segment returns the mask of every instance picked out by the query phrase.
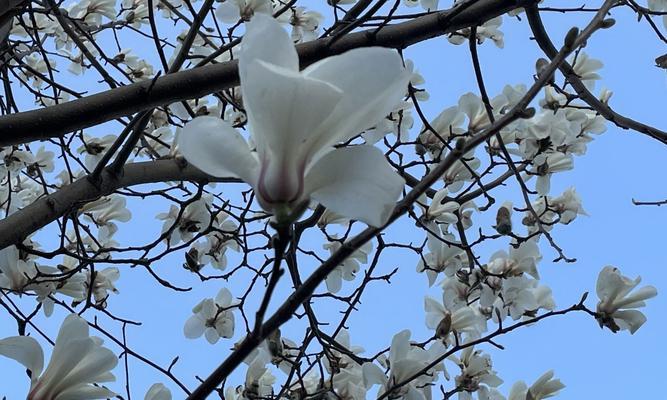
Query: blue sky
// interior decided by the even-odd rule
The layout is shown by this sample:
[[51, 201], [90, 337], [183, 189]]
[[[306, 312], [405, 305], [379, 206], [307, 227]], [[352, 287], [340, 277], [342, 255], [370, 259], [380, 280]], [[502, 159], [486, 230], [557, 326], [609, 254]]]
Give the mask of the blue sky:
[[[667, 255], [664, 248], [663, 229], [667, 221], [665, 208], [632, 206], [631, 199], [652, 200], [667, 198], [667, 182], [659, 170], [667, 157], [667, 147], [643, 135], [608, 125], [608, 131], [590, 144], [586, 155], [575, 159], [575, 170], [553, 176], [551, 193], [558, 194], [573, 184], [582, 198], [588, 217], [579, 217], [572, 225], [555, 227], [554, 238], [577, 263], [550, 263], [556, 256], [550, 248], [542, 246], [544, 258], [539, 267], [543, 283], [551, 286], [559, 309], [577, 302], [584, 291], [591, 291], [587, 304], [593, 309], [596, 302], [595, 283], [599, 270], [606, 265], [617, 265], [627, 277], [643, 276], [642, 284], [653, 284], [660, 294], [643, 309], [649, 320], [636, 334], [603, 332], [589, 316], [575, 315], [555, 318], [499, 338], [504, 351], [487, 346], [481, 347], [491, 353], [497, 373], [506, 383], [500, 388], [506, 395], [514, 380], [532, 381], [551, 368], [567, 386], [558, 399], [598, 398], [610, 399], [655, 398], [656, 383], [661, 381], [667, 347], [663, 337], [667, 324]], [[129, 344], [165, 368], [176, 355], [182, 356], [174, 370], [190, 388], [195, 386], [194, 374], [205, 377], [226, 354], [236, 339], [211, 346], [203, 339], [192, 341], [183, 339], [182, 326], [192, 307], [203, 297], [214, 297], [222, 283], [218, 281], [202, 283], [181, 268], [181, 257], [170, 257], [158, 266], [160, 272], [185, 286], [197, 285], [194, 291], [179, 295], [160, 287], [141, 269], [122, 268], [121, 294], [110, 299], [110, 309], [123, 317], [144, 321], [143, 328], [128, 328]], [[617, 26], [595, 34], [584, 51], [605, 63], [596, 91], [605, 86], [614, 92], [610, 104], [617, 112], [663, 129], [667, 128], [664, 103], [667, 96], [667, 72], [654, 67], [653, 59], [666, 51], [647, 25], [628, 12], [613, 11]], [[395, 251], [383, 254], [379, 274], [400, 267], [391, 285], [371, 285], [358, 312], [349, 322], [353, 344], [364, 346], [368, 355], [388, 345], [393, 335], [404, 328], [411, 328], [418, 341], [431, 335], [424, 324], [423, 299], [427, 287], [426, 278], [415, 273], [416, 257]], [[455, 104], [463, 93], [477, 90], [466, 45], [454, 46], [442, 38], [425, 42], [405, 51], [424, 76], [431, 99], [421, 106], [433, 118], [442, 109]], [[531, 83], [535, 58], [543, 55], [531, 39], [526, 20], [504, 17], [505, 49], [497, 49], [490, 41], [480, 47], [480, 56], [489, 94], [496, 95], [505, 84]], [[121, 225], [121, 240], [127, 243], [158, 232], [160, 224], [151, 217], [166, 210], [165, 205], [130, 203], [135, 215], [133, 222]], [[28, 384], [20, 365], [0, 358], [0, 394], [12, 400], [24, 398]], [[134, 359], [130, 360], [132, 395], [140, 399], [151, 384], [160, 381], [171, 387], [175, 398], [183, 397], [176, 387]], [[572, 25], [584, 26], [589, 16], [580, 19], [553, 13], [546, 16], [547, 28], [557, 44]], [[386, 236], [421, 244], [423, 235], [412, 230], [413, 223], [404, 219], [389, 229]], [[282, 332], [292, 340], [299, 341], [304, 321], [291, 320]], [[37, 319], [53, 337], [65, 314], [58, 312], [50, 319]], [[518, 199], [516, 183], [496, 191], [498, 202]], [[284, 279], [271, 306], [275, 307], [290, 291], [288, 280]], [[481, 252], [481, 260], [507, 245], [499, 241]], [[12, 324], [1, 323], [0, 337], [16, 334]], [[116, 372], [119, 381], [111, 387], [122, 393], [124, 376], [120, 368]], [[319, 251], [322, 243], [314, 238], [306, 244]], [[244, 372], [229, 379], [233, 385], [241, 384]], [[235, 279], [225, 284], [237, 296]], [[234, 193], [238, 189], [218, 186], [223, 193]], [[322, 313], [334, 311], [329, 307], [320, 307]], [[438, 292], [432, 288], [428, 293], [436, 297]]]

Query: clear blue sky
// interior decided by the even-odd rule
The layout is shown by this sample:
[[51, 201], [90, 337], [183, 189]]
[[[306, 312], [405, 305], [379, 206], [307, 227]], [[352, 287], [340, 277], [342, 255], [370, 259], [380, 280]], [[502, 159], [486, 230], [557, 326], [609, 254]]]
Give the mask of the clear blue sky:
[[[576, 302], [584, 291], [591, 291], [587, 304], [593, 309], [597, 300], [594, 289], [598, 272], [604, 265], [616, 265], [629, 277], [642, 276], [643, 283], [655, 286], [660, 294], [643, 309], [649, 320], [633, 337], [625, 331], [615, 335], [601, 330], [589, 316], [577, 315], [555, 318], [510, 334], [497, 341], [507, 348], [503, 351], [488, 346], [482, 347], [491, 353], [498, 375], [506, 382], [500, 389], [506, 395], [514, 380], [532, 381], [550, 368], [567, 386], [558, 399], [603, 399], [656, 398], [656, 384], [662, 381], [667, 345], [663, 337], [667, 324], [667, 261], [663, 228], [667, 222], [667, 209], [633, 206], [630, 199], [653, 200], [667, 198], [667, 182], [661, 171], [667, 152], [665, 146], [640, 134], [608, 125], [608, 130], [589, 145], [587, 155], [575, 159], [575, 170], [555, 175], [551, 185], [553, 195], [574, 184], [590, 217], [580, 217], [568, 226], [558, 226], [552, 231], [556, 240], [577, 263], [550, 263], [556, 256], [550, 248], [542, 246], [544, 258], [539, 267], [543, 283], [551, 286], [559, 309]], [[214, 297], [221, 282], [200, 283], [181, 268], [181, 257], [171, 257], [157, 268], [184, 286], [196, 285], [191, 293], [177, 294], [155, 285], [143, 270], [121, 267], [120, 295], [110, 298], [110, 309], [126, 318], [144, 320], [143, 328], [128, 328], [129, 344], [164, 367], [176, 356], [182, 356], [174, 370], [191, 388], [196, 385], [195, 374], [204, 378], [227, 353], [235, 340], [222, 340], [212, 347], [204, 340], [185, 340], [182, 335], [183, 322], [190, 316], [190, 310], [202, 297]], [[615, 28], [599, 32], [590, 40], [585, 52], [605, 63], [595, 90], [606, 87], [615, 92], [609, 104], [622, 114], [667, 130], [665, 110], [667, 95], [667, 73], [653, 66], [653, 59], [666, 51], [645, 23], [638, 23], [632, 14], [615, 10], [613, 14], [617, 21]], [[391, 285], [371, 285], [358, 312], [349, 322], [353, 344], [363, 345], [370, 354], [389, 345], [392, 335], [407, 327], [413, 330], [413, 338], [421, 340], [431, 336], [424, 324], [423, 299], [427, 285], [425, 277], [415, 273], [416, 257], [387, 251], [379, 272], [400, 268]], [[431, 99], [422, 105], [428, 116], [435, 116], [442, 109], [455, 104], [463, 93], [477, 90], [466, 45], [454, 46], [441, 37], [418, 45], [404, 52], [424, 75]], [[490, 41], [481, 46], [480, 55], [489, 93], [495, 96], [505, 84], [531, 83], [535, 58], [543, 55], [530, 38], [527, 21], [504, 17], [501, 29], [505, 34], [505, 49], [497, 49]], [[28, 383], [19, 364], [0, 357], [0, 394], [11, 400], [24, 398]], [[130, 364], [132, 394], [140, 399], [151, 384], [160, 381], [171, 387], [175, 399], [183, 397], [174, 385], [132, 358]], [[157, 233], [160, 225], [152, 216], [167, 209], [155, 206], [141, 215], [134, 207], [135, 221], [121, 225], [122, 242], [137, 241], [139, 225], [147, 235]], [[554, 14], [546, 16], [547, 28], [557, 44], [572, 25], [583, 27], [587, 20]], [[422, 233], [405, 236], [405, 230], [414, 226], [406, 219], [388, 230], [388, 236], [421, 243]], [[285, 336], [299, 342], [304, 322], [293, 320], [284, 329]], [[51, 319], [37, 318], [53, 336], [65, 314], [57, 311]], [[497, 192], [498, 201], [518, 199], [515, 184]], [[112, 389], [124, 393], [122, 359]], [[286, 279], [275, 297], [274, 306], [290, 291]], [[0, 337], [16, 334], [13, 325], [1, 323]], [[482, 260], [506, 245], [488, 246]], [[236, 295], [240, 295], [234, 280], [225, 285]], [[242, 384], [244, 372], [229, 381], [232, 385]], [[307, 244], [318, 252], [322, 243], [313, 241]], [[580, 5], [562, 1], [549, 5]]]

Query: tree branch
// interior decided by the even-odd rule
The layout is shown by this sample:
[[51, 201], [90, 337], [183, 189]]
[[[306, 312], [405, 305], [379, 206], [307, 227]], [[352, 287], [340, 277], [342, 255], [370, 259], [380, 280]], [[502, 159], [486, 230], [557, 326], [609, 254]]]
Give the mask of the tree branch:
[[77, 210], [81, 206], [100, 197], [113, 193], [116, 189], [142, 184], [173, 181], [191, 181], [203, 183], [212, 182], [242, 182], [234, 178], [215, 178], [207, 175], [190, 165], [174, 159], [134, 163], [125, 165], [120, 175], [116, 175], [106, 168], [96, 182], [85, 176], [53, 193], [38, 200], [26, 207], [0, 220], [0, 249], [10, 245], [19, 243], [29, 235], [57, 219]]
[[[182, 100], [200, 97], [238, 85], [238, 63], [234, 60], [224, 63], [204, 66], [121, 87], [50, 107], [0, 117], [0, 146], [5, 146], [61, 136], [69, 132], [93, 126], [117, 118]], [[513, 9], [533, 4], [535, 0], [481, 0], [461, 11], [456, 8], [424, 16], [399, 24], [348, 34], [329, 46], [329, 38], [323, 38], [297, 46], [302, 68], [324, 58], [360, 47], [379, 46], [402, 49], [416, 43], [473, 25], [480, 25], [486, 21]]]

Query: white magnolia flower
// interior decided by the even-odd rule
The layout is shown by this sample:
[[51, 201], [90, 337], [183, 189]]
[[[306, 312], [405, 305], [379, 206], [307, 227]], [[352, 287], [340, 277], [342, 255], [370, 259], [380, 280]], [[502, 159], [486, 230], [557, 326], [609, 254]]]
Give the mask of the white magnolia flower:
[[409, 78], [398, 55], [394, 51], [381, 48], [362, 48], [322, 60], [299, 72], [297, 53], [287, 34], [273, 18], [258, 13], [247, 25], [239, 67], [244, 104], [256, 149], [252, 152], [244, 137], [221, 119], [210, 117], [198, 117], [185, 126], [177, 141], [180, 152], [196, 167], [213, 176], [236, 176], [253, 186], [259, 203], [266, 211], [276, 214], [278, 219], [282, 219], [311, 198], [342, 215], [378, 226], [387, 220], [403, 185], [403, 180], [391, 169], [380, 150], [371, 146], [355, 146], [333, 150], [333, 145], [350, 139], [388, 114], [403, 94]]
[[[487, 38], [492, 40], [498, 48], [504, 48], [504, 33], [498, 29], [502, 23], [502, 16], [499, 16], [487, 21], [477, 28], [477, 32], [475, 40], [481, 45]], [[464, 43], [469, 38], [471, 33], [470, 28], [466, 28], [449, 35], [448, 40], [452, 43], [458, 45]]]
[[116, 139], [116, 136], [111, 134], [100, 137], [93, 137], [83, 133], [83, 145], [76, 150], [81, 154], [85, 153], [84, 164], [89, 171], [93, 170], [106, 152], [109, 146], [111, 146]]
[[219, 4], [216, 10], [216, 15], [222, 22], [232, 24], [236, 23], [240, 20], [249, 21], [255, 13], [262, 13], [270, 16], [273, 12], [273, 7], [270, 0], [226, 0]]
[[102, 340], [96, 337], [89, 337], [89, 328], [87, 322], [75, 314], [70, 314], [63, 322], [58, 334], [49, 364], [43, 372], [44, 360], [43, 350], [34, 338], [27, 336], [16, 336], [0, 340], [0, 354], [18, 361], [31, 372], [31, 386], [27, 398], [33, 400], [104, 399], [115, 397], [115, 393], [106, 388], [98, 383], [114, 381], [115, 377], [109, 372], [117, 365], [118, 359], [113, 352], [102, 346]]
[[556, 152], [554, 153], [548, 153], [539, 154], [533, 161], [530, 173], [525, 175], [525, 180], [529, 180], [533, 175], [537, 175], [536, 190], [539, 195], [543, 196], [548, 194], [550, 190], [550, 177], [554, 173], [573, 169], [573, 155]]
[[431, 230], [438, 229], [432, 222], [437, 222], [445, 224], [454, 224], [459, 221], [457, 217], [454, 213], [459, 209], [460, 205], [455, 201], [444, 201], [449, 192], [447, 188], [443, 188], [436, 192], [429, 206], [427, 208], [421, 203], [426, 200], [426, 195], [422, 196], [417, 203], [419, 205], [425, 210], [421, 218], [422, 222], [426, 223]]
[[431, 398], [431, 383], [438, 379], [437, 371], [444, 371], [444, 365], [440, 363], [415, 379], [400, 387], [394, 388], [394, 384], [406, 382], [408, 378], [420, 371], [433, 361], [445, 353], [444, 347], [440, 342], [436, 342], [427, 350], [411, 344], [409, 339], [411, 334], [410, 330], [403, 330], [395, 335], [392, 340], [388, 363], [390, 367], [389, 377], [375, 364], [368, 362], [362, 365], [364, 381], [367, 388], [377, 384], [382, 385], [377, 395], [382, 395], [388, 390], [392, 390], [388, 397], [392, 399], [423, 400]]
[[439, 0], [403, 0], [403, 4], [409, 7], [414, 7], [420, 4], [424, 10], [429, 11], [436, 11], [438, 7], [438, 4]]
[[430, 233], [427, 236], [427, 244], [429, 252], [420, 259], [417, 265], [417, 272], [425, 272], [428, 278], [429, 286], [433, 285], [439, 273], [444, 272], [447, 277], [453, 276], [461, 267], [463, 263], [467, 258], [465, 252], [462, 248], [457, 246], [457, 242], [453, 235], [449, 234], [443, 234], [441, 238]]
[[601, 76], [596, 71], [603, 67], [603, 63], [598, 60], [590, 58], [587, 53], [582, 51], [577, 54], [570, 57], [568, 61], [571, 65], [574, 62], [572, 66], [574, 71], [588, 89], [591, 90], [594, 88], [596, 80], [600, 80]]
[[[372, 242], [367, 242], [355, 251], [349, 256], [331, 272], [327, 276], [325, 282], [326, 282], [327, 290], [332, 293], [336, 293], [342, 288], [342, 280], [351, 281], [355, 279], [356, 275], [360, 268], [360, 264], [365, 264], [367, 261], [368, 255], [372, 250]], [[323, 247], [329, 250], [331, 254], [332, 254], [342, 247], [342, 243], [339, 241], [334, 241], [323, 244]]]
[[234, 304], [231, 292], [226, 288], [222, 288], [217, 295], [215, 299], [208, 298], [203, 300], [192, 309], [193, 315], [186, 322], [184, 328], [184, 333], [185, 337], [192, 339], [200, 337], [203, 333], [210, 344], [214, 344], [218, 341], [220, 337], [229, 338], [233, 337], [235, 324], [234, 315], [231, 308]]
[[151, 386], [145, 396], [145, 400], [171, 400], [172, 396], [170, 390], [165, 386], [161, 383], [156, 383]]
[[[92, 289], [90, 284], [91, 280], [90, 275], [90, 271], [86, 270], [86, 281], [85, 279], [86, 294], [90, 289], [96, 304], [101, 307], [106, 307], [106, 301], [109, 296], [109, 291], [115, 294], [119, 293], [114, 284], [120, 277], [120, 273], [118, 267], [110, 267], [100, 270], [96, 270], [94, 273], [94, 278], [92, 284]], [[85, 300], [85, 298], [80, 298], [79, 301]]]
[[204, 197], [187, 205], [183, 211], [179, 219], [180, 208], [175, 205], [170, 205], [169, 213], [161, 213], [156, 216], [157, 219], [164, 220], [162, 228], [163, 235], [171, 229], [171, 233], [166, 239], [170, 245], [178, 244], [181, 240], [188, 241], [192, 239], [194, 234], [207, 227], [211, 222], [211, 214], [208, 208], [210, 199]]
[[445, 143], [442, 141], [447, 141], [453, 135], [462, 135], [466, 131], [460, 126], [463, 124], [465, 115], [460, 110], [458, 106], [454, 106], [445, 109], [438, 114], [430, 123], [430, 129], [424, 125], [418, 139], [421, 147], [422, 145], [424, 150], [428, 151], [433, 159], [441, 155]]
[[620, 274], [619, 268], [611, 266], [606, 266], [601, 271], [598, 277], [596, 288], [597, 295], [600, 299], [597, 306], [597, 319], [601, 327], [605, 326], [614, 332], [621, 330], [629, 330], [632, 335], [646, 322], [646, 318], [643, 313], [635, 309], [645, 306], [644, 300], [657, 296], [657, 292], [656, 288], [652, 286], [645, 286], [631, 294], [630, 292], [641, 282], [640, 276], [633, 280]]
[[316, 39], [319, 33], [319, 27], [324, 19], [324, 15], [312, 10], [308, 10], [304, 7], [295, 7], [289, 12], [282, 15], [289, 15], [289, 19], [287, 21], [292, 27], [291, 38], [296, 43], [306, 42]]
[[525, 400], [529, 399], [534, 400], [540, 400], [555, 396], [555, 395], [566, 386], [558, 379], [554, 379], [554, 371], [550, 370], [538, 378], [530, 388], [522, 381], [517, 382], [512, 386], [508, 400]]
[[[467, 334], [466, 340], [472, 338], [477, 338], [482, 332], [486, 330], [486, 319], [478, 312], [473, 308], [468, 306], [460, 307], [452, 311], [436, 300], [427, 296], [424, 305], [426, 313], [426, 324], [428, 328], [435, 330], [436, 336], [442, 339], [447, 344], [453, 343], [454, 339], [451, 334], [458, 335], [460, 339], [462, 333]], [[443, 302], [446, 302], [444, 291], [443, 293]]]
[[487, 265], [487, 270], [493, 274], [509, 276], [515, 276], [520, 275], [524, 272], [539, 280], [539, 274], [537, 270], [537, 263], [542, 259], [537, 243], [533, 240], [526, 240], [516, 248], [511, 244], [509, 254], [502, 250], [495, 253], [491, 256], [491, 260]]
[[462, 390], [458, 395], [459, 400], [472, 400], [472, 393], [477, 391], [485, 386], [492, 388], [498, 387], [503, 382], [492, 368], [492, 362], [490, 356], [484, 353], [480, 350], [475, 350], [472, 346], [465, 349], [461, 352], [460, 358], [453, 355], [447, 358], [458, 365], [461, 370], [460, 375], [456, 376], [455, 380], [456, 386]]

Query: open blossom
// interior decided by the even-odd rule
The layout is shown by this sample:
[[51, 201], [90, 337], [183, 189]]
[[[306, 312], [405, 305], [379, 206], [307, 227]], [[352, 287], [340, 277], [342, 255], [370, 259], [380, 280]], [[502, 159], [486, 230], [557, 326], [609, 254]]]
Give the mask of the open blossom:
[[582, 51], [575, 56], [571, 56], [568, 61], [572, 64], [574, 61], [573, 69], [574, 71], [588, 89], [591, 90], [594, 88], [596, 80], [600, 80], [601, 76], [596, 71], [603, 67], [603, 63], [600, 61], [589, 57], [588, 54]]
[[208, 298], [203, 300], [192, 309], [193, 315], [186, 322], [184, 329], [184, 336], [192, 339], [200, 337], [203, 333], [210, 344], [214, 344], [218, 341], [220, 337], [227, 338], [231, 338], [234, 333], [235, 322], [233, 313], [230, 309], [233, 305], [233, 300], [231, 292], [226, 288], [222, 288], [217, 295], [215, 299]]
[[[486, 330], [486, 319], [478, 312], [473, 307], [467, 306], [460, 307], [454, 310], [450, 310], [434, 299], [429, 296], [425, 297], [426, 325], [431, 329], [435, 330], [436, 336], [442, 339], [447, 345], [454, 341], [450, 333], [459, 336], [465, 332], [467, 335], [466, 339], [479, 337], [482, 332]], [[443, 303], [447, 295], [443, 291]]]
[[516, 382], [511, 388], [508, 400], [525, 400], [529, 399], [534, 400], [540, 400], [555, 396], [555, 395], [566, 386], [558, 379], [554, 379], [554, 371], [550, 370], [538, 378], [530, 388], [522, 381]]
[[223, 22], [232, 24], [236, 23], [240, 20], [249, 21], [255, 13], [263, 13], [269, 15], [273, 14], [273, 7], [270, 0], [226, 0], [218, 5], [216, 12], [216, 16]]
[[43, 371], [44, 361], [43, 350], [34, 338], [27, 336], [16, 336], [0, 340], [0, 354], [18, 361], [31, 372], [31, 380], [30, 391], [27, 396], [27, 400], [108, 399], [117, 395], [98, 383], [114, 381], [115, 377], [110, 372], [116, 365], [118, 360], [113, 352], [102, 346], [102, 340], [96, 337], [89, 337], [89, 328], [87, 322], [75, 314], [71, 314], [65, 318], [59, 331], [48, 367]]
[[302, 209], [310, 198], [340, 214], [376, 226], [382, 225], [388, 218], [404, 182], [389, 165], [380, 150], [371, 146], [356, 146], [334, 149], [334, 145], [352, 138], [388, 114], [402, 97], [409, 78], [397, 53], [385, 48], [362, 48], [324, 59], [299, 72], [297, 52], [287, 34], [273, 18], [257, 13], [246, 27], [239, 67], [242, 95], [255, 147], [253, 152], [241, 134], [221, 119], [208, 116], [196, 118], [186, 125], [177, 140], [179, 150], [194, 166], [211, 175], [220, 177], [235, 176], [252, 185], [261, 208], [276, 215], [277, 220], [285, 220], [296, 209]]
[[[341, 288], [342, 284], [342, 280], [351, 281], [355, 279], [356, 275], [360, 268], [360, 264], [365, 264], [367, 261], [368, 255], [372, 250], [372, 242], [367, 242], [349, 256], [331, 272], [327, 276], [325, 281], [328, 290], [332, 293], [337, 293]], [[342, 247], [342, 243], [339, 241], [333, 241], [325, 244], [323, 247], [329, 250], [332, 254]]]
[[472, 393], [482, 389], [487, 391], [491, 388], [497, 387], [504, 382], [498, 377], [492, 367], [492, 361], [489, 355], [484, 353], [480, 350], [475, 350], [472, 346], [464, 349], [460, 354], [460, 358], [453, 355], [447, 358], [458, 365], [461, 370], [460, 375], [456, 376], [455, 381], [457, 386], [461, 391], [458, 396], [459, 400], [472, 400]]
[[420, 259], [417, 265], [417, 272], [425, 272], [428, 278], [430, 287], [435, 283], [438, 273], [443, 272], [449, 277], [454, 275], [460, 268], [467, 259], [466, 255], [463, 249], [459, 247], [453, 235], [449, 234], [444, 234], [440, 237], [433, 234], [429, 233], [427, 239], [427, 244], [429, 252]]
[[379, 396], [391, 389], [388, 399], [423, 400], [431, 398], [431, 383], [438, 379], [437, 371], [444, 371], [444, 365], [440, 363], [403, 386], [393, 388], [395, 384], [406, 382], [408, 378], [420, 371], [440, 356], [445, 353], [443, 345], [439, 342], [435, 342], [429, 349], [413, 346], [410, 342], [411, 331], [403, 330], [395, 335], [392, 340], [388, 362], [390, 368], [389, 377], [375, 364], [368, 362], [362, 365], [365, 386], [370, 387], [377, 384], [383, 385], [378, 392]]
[[652, 286], [647, 286], [630, 293], [641, 281], [640, 276], [633, 280], [621, 274], [618, 268], [611, 266], [606, 266], [601, 271], [598, 277], [596, 288], [597, 295], [600, 299], [597, 306], [597, 319], [601, 327], [605, 326], [614, 332], [621, 330], [629, 330], [632, 335], [647, 321], [643, 313], [635, 309], [645, 306], [644, 300], [657, 296], [657, 289]]

